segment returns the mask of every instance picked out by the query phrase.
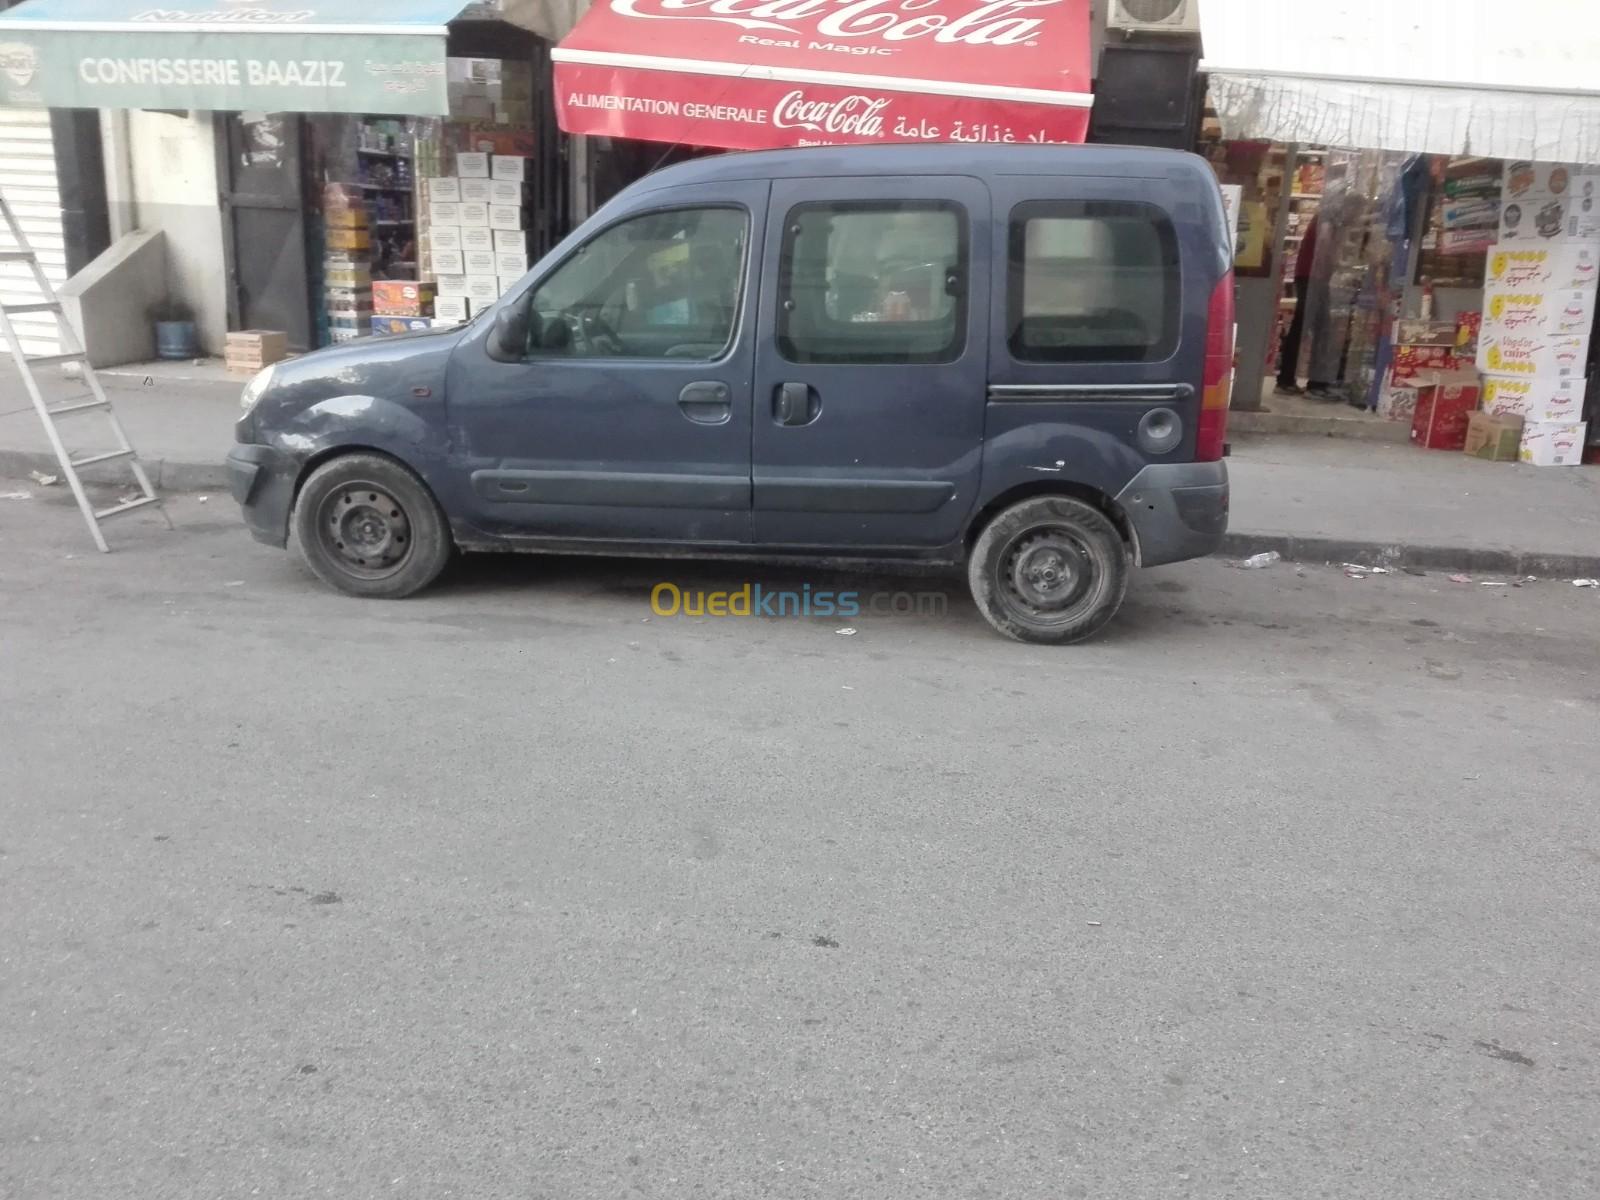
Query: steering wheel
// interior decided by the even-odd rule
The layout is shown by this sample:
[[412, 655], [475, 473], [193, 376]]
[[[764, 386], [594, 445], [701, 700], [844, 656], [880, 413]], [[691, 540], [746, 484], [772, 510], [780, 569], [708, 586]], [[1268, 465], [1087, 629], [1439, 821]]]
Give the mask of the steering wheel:
[[576, 331], [587, 346], [608, 356], [623, 356], [626, 349], [619, 336], [596, 311], [587, 311], [577, 318]]

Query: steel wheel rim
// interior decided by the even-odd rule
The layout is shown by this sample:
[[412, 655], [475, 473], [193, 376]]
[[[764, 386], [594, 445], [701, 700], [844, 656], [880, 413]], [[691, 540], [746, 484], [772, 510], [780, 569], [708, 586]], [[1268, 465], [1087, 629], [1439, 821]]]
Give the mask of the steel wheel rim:
[[1075, 619], [1093, 593], [1100, 574], [1091, 549], [1082, 536], [1070, 527], [1054, 525], [1030, 528], [1007, 542], [999, 560], [998, 580], [1009, 606], [1032, 622], [1047, 625], [1066, 624]]
[[352, 482], [336, 487], [321, 503], [318, 513], [318, 538], [328, 558], [352, 577], [370, 580], [388, 578], [403, 568], [412, 554], [413, 540], [409, 517], [403, 505], [384, 487], [366, 482]]

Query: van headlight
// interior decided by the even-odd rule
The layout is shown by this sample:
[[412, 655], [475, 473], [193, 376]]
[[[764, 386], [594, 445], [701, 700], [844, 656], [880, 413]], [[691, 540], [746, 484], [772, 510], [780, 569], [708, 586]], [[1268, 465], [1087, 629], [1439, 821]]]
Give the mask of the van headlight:
[[240, 401], [242, 410], [247, 413], [251, 411], [260, 398], [272, 384], [277, 365], [267, 367], [255, 375], [245, 386], [241, 394]]

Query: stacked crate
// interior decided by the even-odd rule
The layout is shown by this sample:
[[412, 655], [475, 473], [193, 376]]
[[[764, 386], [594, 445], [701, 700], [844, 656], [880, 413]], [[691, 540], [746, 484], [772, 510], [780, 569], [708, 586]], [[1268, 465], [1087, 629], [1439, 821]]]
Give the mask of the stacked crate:
[[369, 335], [374, 312], [371, 268], [372, 236], [368, 209], [363, 191], [351, 185], [328, 184], [323, 191], [323, 209], [326, 229], [323, 271], [326, 303], [329, 316], [331, 340], [337, 344]]

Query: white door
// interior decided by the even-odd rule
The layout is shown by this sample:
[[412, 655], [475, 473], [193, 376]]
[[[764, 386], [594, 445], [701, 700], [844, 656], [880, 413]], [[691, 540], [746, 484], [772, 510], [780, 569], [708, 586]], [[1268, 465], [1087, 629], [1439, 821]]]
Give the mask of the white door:
[[[0, 108], [0, 189], [21, 224], [31, 249], [37, 254], [48, 278], [56, 288], [67, 279], [66, 258], [52, 134], [48, 110]], [[22, 314], [13, 319], [27, 353], [43, 355], [60, 352], [55, 318], [51, 313]], [[0, 304], [36, 302], [41, 299], [35, 280], [26, 262], [0, 263]], [[4, 222], [0, 220], [0, 250], [17, 249]]]

